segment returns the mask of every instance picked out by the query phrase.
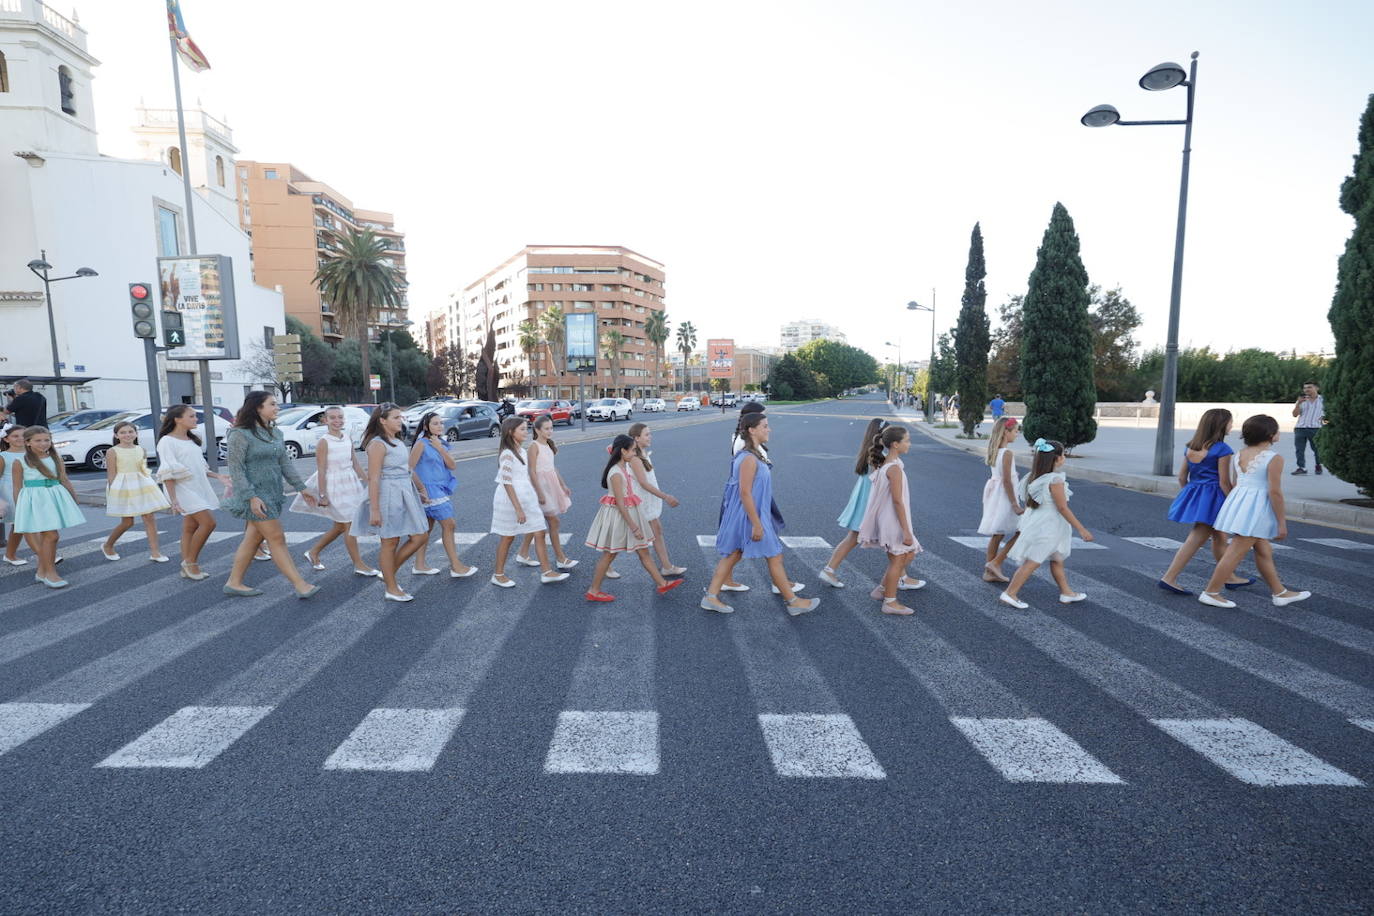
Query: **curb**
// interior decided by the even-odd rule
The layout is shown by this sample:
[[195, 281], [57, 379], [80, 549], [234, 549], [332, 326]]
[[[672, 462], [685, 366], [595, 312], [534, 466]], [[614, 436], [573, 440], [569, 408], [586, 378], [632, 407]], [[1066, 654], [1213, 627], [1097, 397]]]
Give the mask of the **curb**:
[[[1289, 521], [1308, 523], [1340, 528], [1358, 533], [1374, 535], [1374, 510], [1347, 505], [1307, 500], [1285, 499], [1286, 514]], [[1075, 479], [1101, 483], [1172, 499], [1180, 489], [1177, 479], [1075, 467], [1072, 472]], [[895, 413], [901, 420], [930, 438], [957, 450], [980, 455], [985, 454], [986, 446], [942, 436], [926, 427], [922, 419]], [[1030, 461], [1019, 455], [1013, 455], [1019, 467], [1029, 467]]]

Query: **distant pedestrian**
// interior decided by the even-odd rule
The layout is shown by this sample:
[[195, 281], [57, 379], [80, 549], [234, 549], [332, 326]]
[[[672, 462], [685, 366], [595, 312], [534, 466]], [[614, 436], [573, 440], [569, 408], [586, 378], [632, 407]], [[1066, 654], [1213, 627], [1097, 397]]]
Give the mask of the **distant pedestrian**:
[[1052, 576], [1060, 590], [1059, 602], [1067, 604], [1083, 601], [1087, 595], [1075, 591], [1069, 586], [1064, 567], [1072, 548], [1072, 534], [1075, 529], [1084, 541], [1091, 542], [1094, 537], [1078, 520], [1068, 506], [1072, 493], [1061, 469], [1065, 460], [1064, 447], [1060, 442], [1037, 439], [1033, 447], [1034, 455], [1031, 470], [1018, 487], [1027, 507], [1018, 525], [1019, 537], [1007, 556], [1020, 564], [999, 600], [1018, 609], [1026, 609], [1029, 605], [1019, 599], [1019, 591], [1042, 563], [1049, 562]]
[[181, 577], [195, 581], [205, 580], [209, 576], [199, 567], [199, 556], [210, 535], [217, 527], [214, 511], [220, 507], [220, 500], [210, 484], [212, 479], [229, 486], [231, 479], [226, 475], [210, 471], [205, 460], [201, 439], [193, 431], [198, 422], [196, 411], [191, 405], [179, 404], [171, 407], [164, 413], [157, 446], [159, 461], [158, 478], [162, 483], [172, 511], [182, 516], [182, 531], [180, 539]]
[[531, 547], [535, 539], [547, 538], [553, 552], [557, 568], [565, 571], [576, 567], [579, 561], [571, 559], [566, 555], [561, 542], [560, 519], [571, 506], [571, 491], [556, 468], [557, 446], [552, 437], [553, 423], [551, 416], [543, 414], [532, 424], [533, 440], [526, 451], [530, 469], [530, 477], [546, 526], [546, 532], [527, 533], [515, 557], [517, 564], [528, 566], [538, 566], [539, 562], [529, 557]]
[[[869, 464], [878, 468], [872, 473], [872, 488], [859, 533], [859, 546], [869, 548], [881, 548], [887, 553], [888, 564], [881, 585], [871, 594], [882, 601], [881, 609], [884, 614], [905, 616], [913, 613], [912, 609], [897, 600], [898, 589], [907, 566], [922, 549], [915, 537], [911, 518], [909, 488], [902, 456], [910, 451], [910, 432], [902, 425], [889, 425], [870, 445]], [[918, 579], [915, 588], [921, 588], [927, 583]]]
[[15, 508], [13, 529], [20, 534], [32, 534], [37, 556], [36, 580], [50, 588], [61, 588], [69, 584], [59, 576], [56, 569], [56, 553], [61, 529], [84, 524], [85, 518], [75, 501], [75, 494], [66, 472], [64, 462], [52, 452], [52, 436], [45, 426], [30, 426], [23, 430], [25, 453], [19, 460], [10, 463], [10, 481]]
[[643, 501], [637, 490], [630, 464], [635, 455], [635, 442], [629, 435], [617, 435], [608, 450], [610, 454], [601, 478], [601, 486], [609, 492], [600, 499], [600, 504], [585, 541], [586, 546], [601, 551], [585, 598], [592, 602], [610, 602], [615, 597], [601, 591], [603, 580], [614, 559], [620, 552], [634, 551], [654, 582], [658, 593], [664, 594], [680, 586], [684, 579], [668, 580], [659, 570], [649, 551], [653, 543], [652, 529], [642, 516]]
[[733, 457], [731, 474], [725, 488], [722, 515], [717, 534], [716, 547], [720, 559], [701, 605], [703, 609], [726, 613], [734, 610], [720, 600], [719, 593], [732, 579], [733, 570], [741, 559], [766, 559], [773, 586], [786, 602], [787, 613], [794, 616], [815, 610], [820, 599], [802, 599], [796, 595], [796, 589], [786, 573], [782, 558], [782, 545], [773, 513], [763, 513], [763, 506], [773, 503], [771, 466], [765, 449], [770, 433], [768, 421], [764, 415], [755, 413], [742, 418], [740, 432], [744, 445]]
[[[499, 535], [491, 583], [501, 588], [513, 588], [516, 583], [505, 574], [505, 566], [511, 547], [517, 537], [546, 530], [547, 524], [539, 506], [538, 496], [531, 481], [529, 468], [523, 454], [527, 431], [526, 421], [520, 417], [508, 417], [501, 423], [496, 488], [493, 495], [491, 533]], [[567, 580], [569, 574], [551, 567], [546, 545], [542, 539], [537, 539], [534, 544], [541, 572], [540, 580], [544, 585]]]
[[45, 397], [34, 390], [31, 381], [25, 377], [14, 382], [12, 399], [5, 408], [14, 424], [24, 429], [34, 426], [47, 426], [47, 403]]
[[988, 536], [985, 565], [982, 578], [989, 582], [1005, 583], [1009, 581], [1003, 571], [1002, 566], [1017, 538], [1019, 521], [1024, 512], [1017, 495], [1018, 478], [1012, 446], [1019, 434], [1019, 426], [1015, 418], [1001, 417], [994, 422], [989, 439], [985, 461], [990, 471], [990, 478], [985, 484], [982, 497], [982, 515], [977, 534]]
[[1310, 598], [1310, 592], [1289, 590], [1283, 585], [1276, 568], [1271, 541], [1286, 539], [1287, 533], [1285, 506], [1281, 486], [1283, 459], [1272, 450], [1280, 438], [1277, 420], [1267, 415], [1256, 415], [1247, 419], [1241, 429], [1245, 446], [1238, 455], [1239, 473], [1235, 487], [1226, 497], [1213, 526], [1216, 530], [1234, 535], [1225, 553], [1215, 568], [1204, 592], [1197, 597], [1202, 604], [1222, 608], [1234, 608], [1235, 603], [1223, 597], [1221, 591], [1247, 553], [1254, 549], [1256, 566], [1271, 590], [1271, 601], [1276, 606], [1284, 606]]
[[332, 524], [303, 555], [308, 565], [315, 571], [326, 569], [320, 557], [324, 548], [341, 536], [356, 574], [365, 577], [381, 577], [381, 572], [363, 561], [352, 529], [358, 509], [366, 497], [366, 478], [346, 427], [346, 419], [342, 407], [332, 406], [324, 411], [325, 432], [316, 442], [316, 470], [306, 482], [306, 489], [318, 494], [315, 506], [310, 506], [299, 493], [290, 506], [292, 512], [318, 516], [328, 519]]
[[994, 423], [1003, 417], [1005, 410], [1005, 401], [999, 393], [990, 401], [989, 408]]
[[384, 600], [408, 602], [414, 598], [398, 585], [396, 574], [425, 542], [429, 527], [417, 488], [418, 479], [411, 468], [403, 437], [405, 423], [400, 409], [393, 404], [384, 404], [372, 412], [364, 432], [362, 442], [367, 455], [367, 496], [358, 508], [352, 527], [354, 531], [378, 536], [380, 544], [378, 562], [384, 583]]
[[139, 429], [132, 422], [119, 422], [113, 430], [113, 447], [106, 452], [107, 476], [106, 499], [106, 516], [120, 519], [101, 546], [101, 553], [106, 560], [117, 561], [121, 557], [115, 550], [119, 538], [133, 526], [135, 517], [141, 517], [144, 524], [151, 562], [164, 563], [170, 560], [160, 550], [156, 513], [170, 508], [170, 503], [155, 482], [148, 469], [146, 452], [138, 442]]
[[[456, 543], [456, 524], [452, 495], [457, 489], [456, 463], [449, 452], [444, 436], [444, 420], [437, 412], [428, 412], [421, 418], [410, 454], [410, 466], [419, 485], [419, 493], [430, 534], [436, 525], [440, 526], [442, 543], [449, 561], [451, 578], [467, 578], [475, 573], [475, 567], [465, 563], [458, 554]], [[429, 539], [427, 534], [414, 558], [413, 573], [419, 575], [437, 574], [440, 570], [428, 566], [426, 552]]]
[[1296, 459], [1296, 466], [1292, 473], [1294, 476], [1306, 474], [1306, 449], [1310, 444], [1315, 464], [1315, 473], [1320, 476], [1323, 471], [1317, 443], [1318, 434], [1323, 426], [1324, 412], [1324, 401], [1315, 382], [1304, 383], [1302, 395], [1295, 402], [1291, 415], [1297, 419], [1294, 432]]
[[[1205, 541], [1210, 539], [1215, 560], [1220, 564], [1227, 547], [1227, 537], [1213, 527], [1219, 511], [1235, 485], [1234, 451], [1224, 440], [1231, 430], [1233, 419], [1230, 411], [1218, 407], [1204, 411], [1194, 435], [1185, 448], [1183, 464], [1178, 476], [1181, 487], [1167, 514], [1169, 520], [1192, 525], [1185, 542], [1178, 549], [1169, 567], [1158, 583], [1160, 589], [1176, 594], [1189, 595], [1194, 594], [1178, 586], [1177, 578]], [[1228, 590], [1252, 584], [1256, 580], [1232, 575], [1224, 584]]]

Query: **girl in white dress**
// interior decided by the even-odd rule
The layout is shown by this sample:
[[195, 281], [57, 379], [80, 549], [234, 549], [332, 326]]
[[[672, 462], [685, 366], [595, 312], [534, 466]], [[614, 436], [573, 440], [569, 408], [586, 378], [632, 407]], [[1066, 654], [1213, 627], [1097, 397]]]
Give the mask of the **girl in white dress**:
[[982, 500], [983, 512], [977, 533], [989, 536], [983, 577], [984, 581], [1004, 583], [1009, 581], [1002, 570], [1002, 565], [1017, 538], [1019, 518], [1024, 511], [1020, 504], [1016, 493], [1018, 482], [1012, 446], [1020, 432], [1016, 418], [1002, 417], [995, 421], [989, 440], [986, 461], [990, 471], [990, 478], [985, 484]]
[[379, 578], [380, 572], [364, 562], [359, 551], [357, 540], [351, 529], [358, 508], [367, 496], [364, 482], [366, 477], [345, 427], [347, 423], [342, 408], [335, 406], [327, 409], [323, 415], [327, 430], [319, 439], [316, 448], [317, 471], [306, 481], [307, 489], [319, 493], [316, 506], [312, 507], [298, 493], [290, 507], [290, 511], [325, 517], [334, 524], [303, 555], [310, 568], [318, 571], [326, 568], [320, 559], [322, 550], [336, 539], [342, 536], [356, 575]]
[[[509, 417], [502, 422], [499, 454], [490, 531], [499, 537], [491, 583], [502, 588], [513, 588], [516, 583], [505, 575], [505, 565], [512, 545], [517, 537], [546, 530], [546, 525], [522, 450], [527, 434], [525, 418]], [[570, 574], [555, 569], [550, 565], [547, 547], [542, 539], [535, 539], [535, 548], [541, 570], [540, 581], [545, 584], [566, 580]]]
[[159, 546], [156, 513], [171, 507], [169, 502], [148, 471], [145, 450], [137, 443], [139, 430], [132, 422], [121, 422], [115, 426], [113, 433], [114, 445], [106, 453], [107, 473], [106, 516], [121, 519], [110, 532], [100, 550], [105, 560], [116, 561], [121, 558], [114, 548], [118, 539], [133, 526], [135, 517], [142, 517], [152, 562], [165, 563], [170, 559], [162, 554]]
[[1273, 605], [1284, 606], [1310, 598], [1310, 592], [1289, 590], [1283, 584], [1275, 566], [1271, 541], [1284, 539], [1287, 534], [1285, 507], [1282, 491], [1283, 459], [1272, 450], [1280, 437], [1277, 420], [1267, 415], [1255, 415], [1246, 420], [1241, 433], [1245, 446], [1237, 456], [1239, 472], [1235, 486], [1226, 497], [1213, 524], [1215, 530], [1234, 535], [1199, 599], [1200, 603], [1221, 608], [1235, 608], [1235, 603], [1221, 596], [1221, 590], [1246, 554], [1253, 548], [1257, 569], [1271, 589]]
[[1019, 591], [1039, 566], [1049, 561], [1052, 575], [1060, 591], [1059, 602], [1068, 604], [1084, 600], [1087, 595], [1074, 591], [1068, 583], [1063, 565], [1072, 549], [1072, 533], [1075, 529], [1084, 541], [1091, 542], [1094, 536], [1076, 519], [1068, 504], [1071, 493], [1061, 469], [1064, 463], [1064, 447], [1060, 442], [1037, 439], [1033, 447], [1034, 455], [1031, 470], [1020, 485], [1020, 494], [1024, 497], [1026, 508], [1018, 527], [1019, 536], [1008, 556], [1020, 564], [1005, 591], [1000, 594], [999, 601], [1023, 610], [1029, 606], [1018, 598]]
[[579, 561], [568, 558], [562, 546], [560, 532], [560, 519], [571, 506], [571, 490], [566, 484], [556, 466], [557, 445], [552, 438], [553, 420], [547, 413], [537, 418], [532, 424], [533, 440], [526, 451], [531, 479], [548, 531], [526, 534], [514, 559], [519, 565], [538, 566], [539, 562], [528, 557], [533, 541], [547, 539], [553, 550], [558, 570], [571, 570]]
[[[0, 487], [0, 520], [7, 520], [11, 522], [9, 534], [4, 540], [4, 549], [3, 562], [13, 566], [22, 566], [27, 564], [27, 560], [16, 555], [21, 540], [26, 540], [31, 551], [37, 555], [36, 542], [14, 530], [12, 525], [14, 509], [10, 484], [11, 463], [22, 458], [24, 451], [24, 428], [16, 425], [6, 430], [0, 444], [0, 468], [3, 472], [3, 483]], [[5, 527], [0, 523], [0, 532]]]
[[228, 486], [230, 477], [210, 471], [205, 460], [200, 438], [192, 431], [198, 422], [195, 409], [189, 405], [181, 404], [170, 407], [164, 414], [157, 447], [159, 466], [157, 478], [163, 485], [172, 510], [183, 517], [180, 545], [182, 577], [198, 581], [209, 577], [199, 567], [198, 556], [217, 525], [213, 511], [219, 507], [219, 500], [209, 482], [212, 478]]

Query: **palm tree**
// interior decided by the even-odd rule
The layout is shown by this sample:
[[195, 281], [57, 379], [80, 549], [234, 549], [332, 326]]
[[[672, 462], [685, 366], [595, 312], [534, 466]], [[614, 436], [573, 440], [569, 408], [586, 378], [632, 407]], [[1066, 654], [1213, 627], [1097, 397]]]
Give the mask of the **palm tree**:
[[[613, 390], [619, 391], [619, 384], [621, 349], [626, 341], [625, 335], [619, 330], [611, 329], [604, 332], [601, 339], [601, 343], [603, 350], [603, 358], [610, 362]], [[611, 396], [619, 397], [618, 393]]]
[[691, 322], [684, 322], [677, 328], [675, 346], [683, 355], [683, 389], [686, 393], [688, 386], [688, 360], [697, 343], [696, 330]]
[[313, 280], [323, 301], [329, 304], [338, 317], [345, 333], [355, 334], [359, 342], [363, 392], [367, 391], [370, 374], [370, 353], [369, 330], [375, 310], [400, 308], [405, 284], [398, 273], [389, 265], [387, 242], [370, 229], [358, 230], [349, 228], [341, 236], [331, 233], [326, 236], [327, 247]]
[[647, 317], [645, 323], [645, 334], [646, 338], [653, 348], [654, 356], [654, 381], [658, 396], [662, 396], [662, 389], [660, 367], [665, 345], [670, 335], [670, 331], [665, 311], [652, 311]]
[[[539, 322], [549, 359], [550, 372], [557, 372], [554, 394], [555, 399], [559, 394], [562, 375], [567, 371], [566, 362], [566, 351], [564, 347], [566, 329], [563, 309], [556, 305], [548, 308], [540, 317]], [[556, 358], [555, 353], [559, 354]]]
[[530, 379], [533, 384], [534, 374], [532, 360], [532, 355], [540, 346], [543, 342], [537, 321], [527, 319], [520, 322], [517, 329], [518, 336], [517, 343], [526, 359]]

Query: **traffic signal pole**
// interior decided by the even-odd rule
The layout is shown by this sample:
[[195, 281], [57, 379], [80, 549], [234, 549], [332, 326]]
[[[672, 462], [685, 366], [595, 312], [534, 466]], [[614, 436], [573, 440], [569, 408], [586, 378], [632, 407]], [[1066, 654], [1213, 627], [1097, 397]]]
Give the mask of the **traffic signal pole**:
[[160, 383], [157, 360], [157, 344], [155, 339], [144, 337], [142, 341], [144, 349], [146, 371], [148, 383], [150, 408], [153, 421], [154, 441], [156, 442], [161, 428], [162, 410], [160, 399]]

